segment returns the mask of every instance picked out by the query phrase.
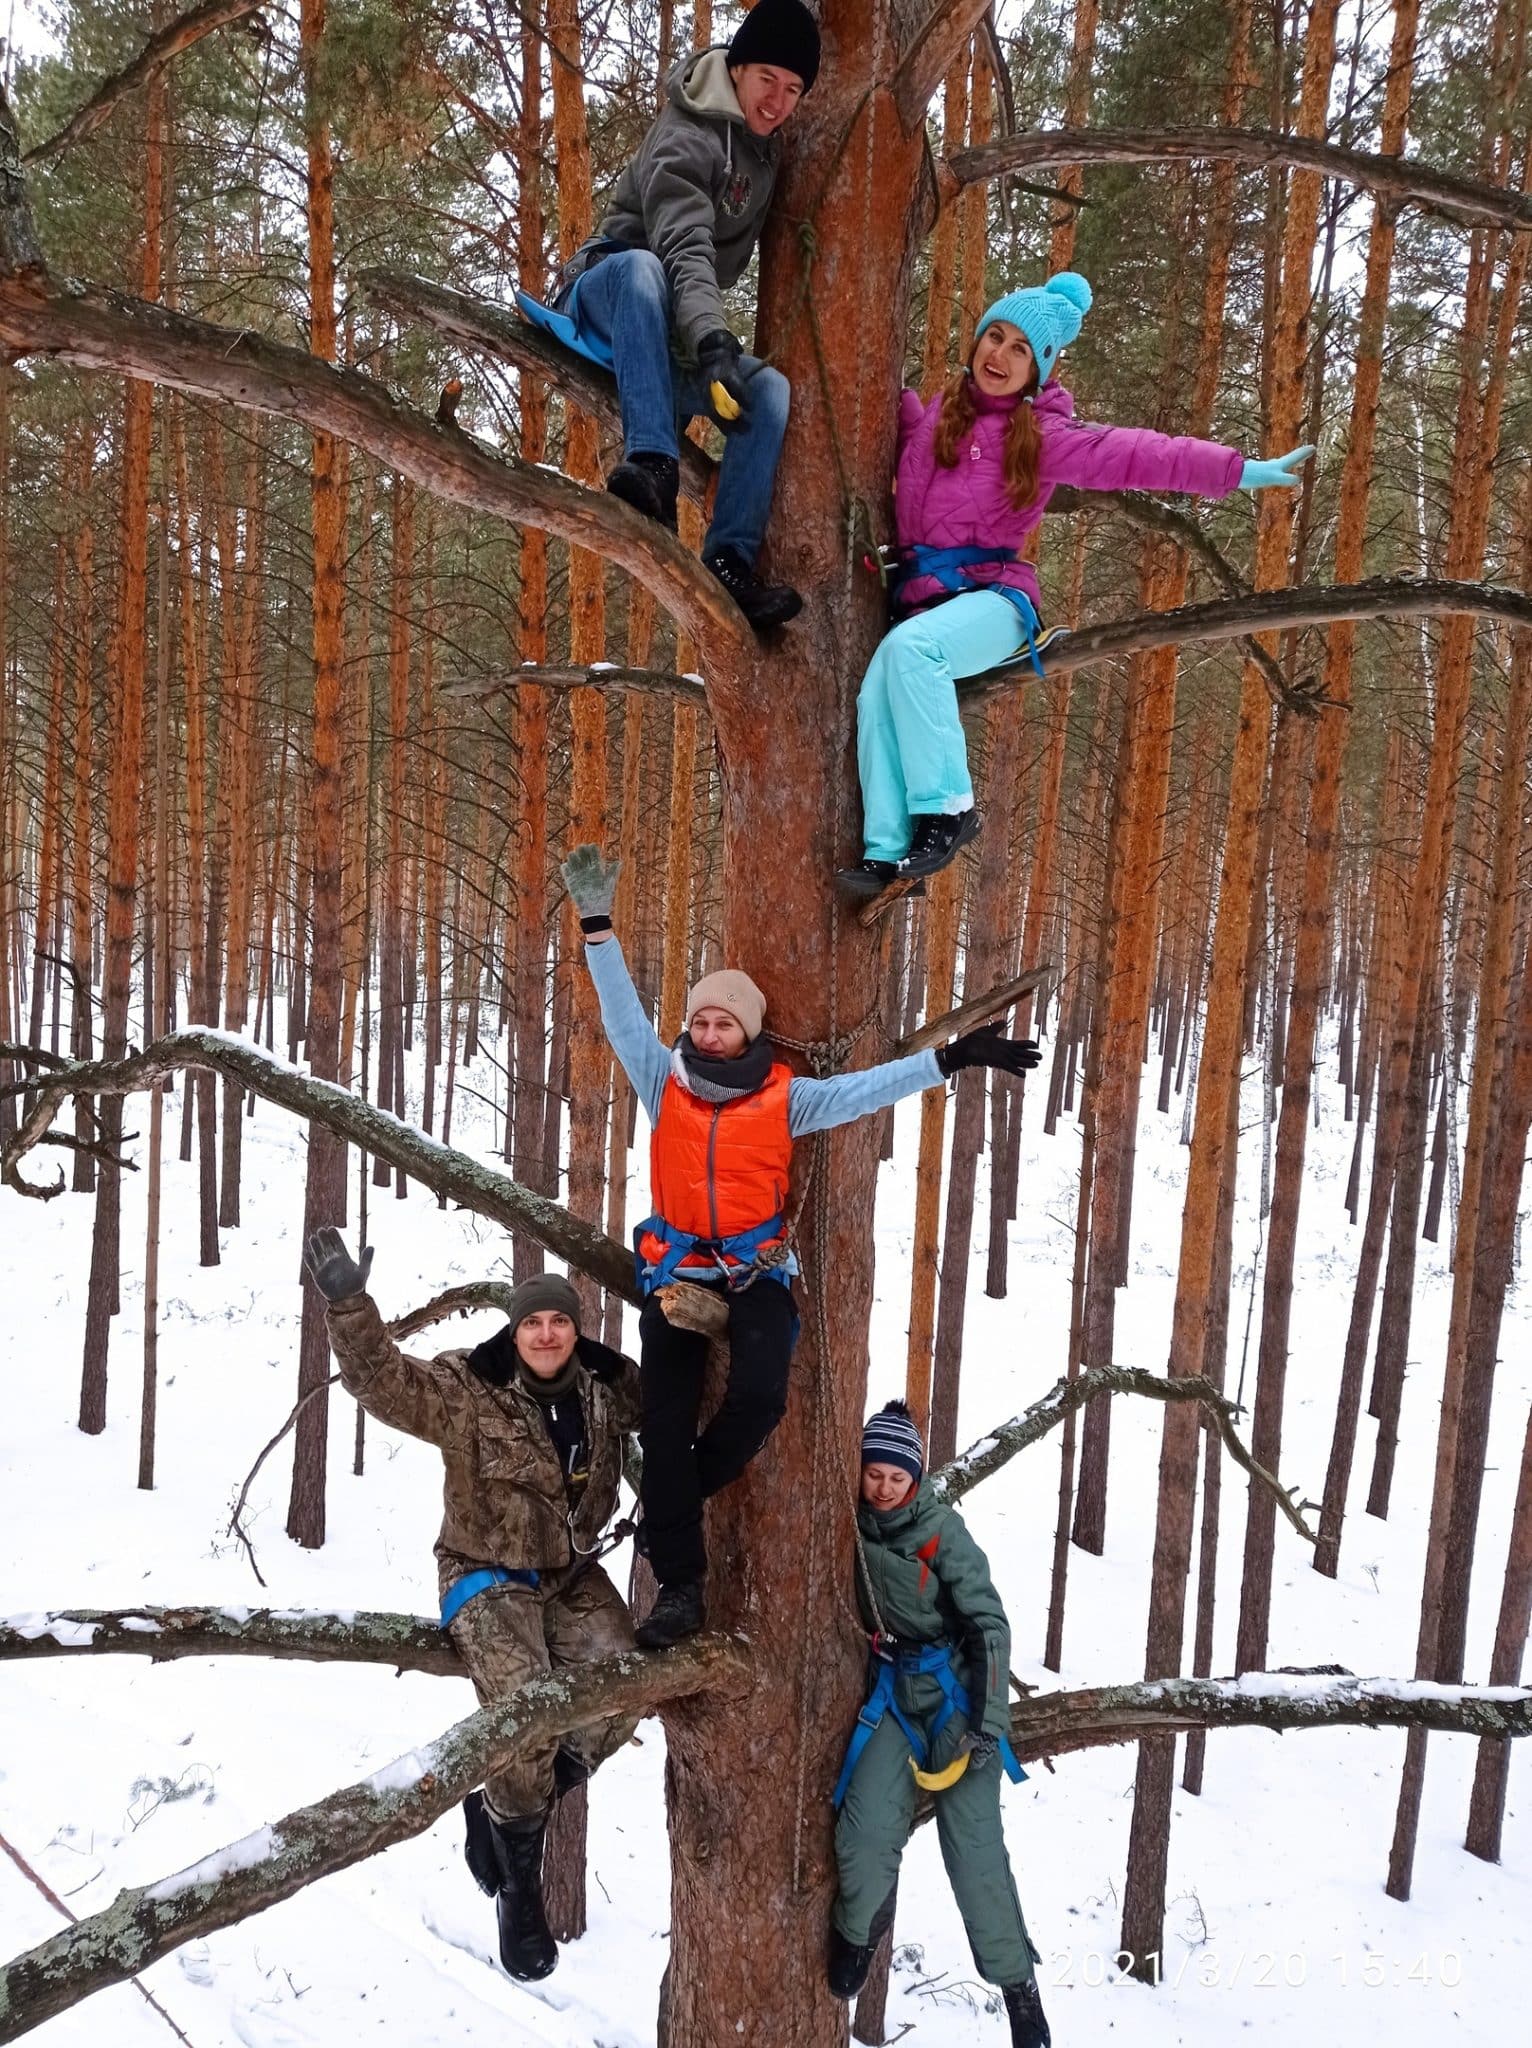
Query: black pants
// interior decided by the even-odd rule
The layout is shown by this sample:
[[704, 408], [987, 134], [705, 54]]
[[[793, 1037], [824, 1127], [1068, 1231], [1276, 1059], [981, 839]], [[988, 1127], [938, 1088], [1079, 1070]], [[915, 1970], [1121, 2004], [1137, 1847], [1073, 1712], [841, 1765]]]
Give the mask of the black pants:
[[696, 1434], [709, 1340], [699, 1333], [671, 1325], [655, 1297], [645, 1301], [640, 1317], [643, 1417], [641, 1433], [643, 1464], [641, 1497], [651, 1565], [660, 1584], [701, 1579], [705, 1569], [701, 1502], [735, 1480], [765, 1443], [785, 1412], [789, 1363], [799, 1324], [789, 1287], [765, 1277], [729, 1296], [729, 1368], [724, 1399], [704, 1432]]

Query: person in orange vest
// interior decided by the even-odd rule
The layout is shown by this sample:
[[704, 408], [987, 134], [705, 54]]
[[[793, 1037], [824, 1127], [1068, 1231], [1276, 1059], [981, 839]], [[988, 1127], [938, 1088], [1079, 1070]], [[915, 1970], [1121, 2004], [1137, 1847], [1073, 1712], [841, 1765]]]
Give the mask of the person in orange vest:
[[[764, 1033], [765, 997], [747, 974], [726, 969], [703, 977], [688, 994], [683, 1032], [671, 1047], [656, 1034], [629, 975], [610, 917], [619, 865], [588, 844], [573, 849], [562, 869], [586, 939], [586, 956], [611, 1048], [651, 1121], [650, 1183], [654, 1212], [634, 1233], [639, 1283], [645, 1298], [640, 1315], [642, 1408], [642, 1539], [660, 1587], [654, 1607], [635, 1635], [643, 1648], [665, 1648], [702, 1628], [705, 1616], [702, 1502], [737, 1478], [762, 1448], [785, 1412], [790, 1359], [799, 1326], [785, 1213], [795, 1139], [859, 1119], [973, 1065], [1023, 1074], [1041, 1058], [1035, 1041], [1007, 1039], [995, 1026], [974, 1030], [941, 1047], [823, 1081], [793, 1074]], [[708, 1342], [699, 1333], [669, 1323], [655, 1290], [678, 1278], [720, 1290], [727, 1296], [730, 1363], [723, 1401], [704, 1431], [697, 1433]]]

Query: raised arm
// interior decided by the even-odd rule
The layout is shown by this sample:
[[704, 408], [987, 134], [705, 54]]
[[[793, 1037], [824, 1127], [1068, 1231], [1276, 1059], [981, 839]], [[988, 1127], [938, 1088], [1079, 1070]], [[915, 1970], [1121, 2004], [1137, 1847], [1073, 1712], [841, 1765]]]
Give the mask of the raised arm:
[[561, 869], [584, 931], [586, 963], [597, 992], [605, 1032], [614, 1053], [652, 1122], [658, 1116], [660, 1102], [670, 1071], [670, 1054], [653, 1028], [636, 991], [612, 927], [611, 914], [619, 863], [605, 861], [593, 843], [574, 847]]
[[461, 1390], [455, 1369], [442, 1359], [423, 1359], [405, 1355], [391, 1338], [365, 1285], [372, 1260], [371, 1248], [363, 1248], [360, 1263], [351, 1259], [338, 1230], [329, 1227], [312, 1235], [305, 1249], [305, 1264], [327, 1303], [327, 1328], [344, 1386], [375, 1420], [440, 1446], [454, 1431]]

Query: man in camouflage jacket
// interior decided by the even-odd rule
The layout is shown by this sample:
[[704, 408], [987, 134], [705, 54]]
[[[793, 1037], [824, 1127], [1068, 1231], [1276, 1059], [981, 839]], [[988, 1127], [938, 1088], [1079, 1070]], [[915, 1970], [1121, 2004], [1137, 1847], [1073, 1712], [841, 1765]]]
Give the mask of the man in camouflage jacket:
[[[634, 1647], [629, 1609], [593, 1554], [617, 1503], [624, 1434], [639, 1425], [638, 1367], [620, 1354], [579, 1332], [579, 1300], [566, 1279], [540, 1275], [514, 1289], [507, 1325], [484, 1343], [426, 1358], [408, 1355], [393, 1341], [366, 1286], [372, 1250], [353, 1262], [338, 1232], [330, 1228], [310, 1239], [305, 1261], [327, 1303], [327, 1326], [343, 1383], [371, 1417], [438, 1446], [444, 1461], [444, 1519], [435, 1545], [445, 1624], [483, 1705], [493, 1703], [539, 1674]], [[485, 1891], [497, 1894], [502, 1962], [521, 1979], [546, 1976], [558, 1959], [541, 1903], [541, 1858], [547, 1818], [555, 1795], [585, 1777], [631, 1737], [636, 1722], [623, 1716], [518, 1755], [466, 1801], [469, 1866]]]

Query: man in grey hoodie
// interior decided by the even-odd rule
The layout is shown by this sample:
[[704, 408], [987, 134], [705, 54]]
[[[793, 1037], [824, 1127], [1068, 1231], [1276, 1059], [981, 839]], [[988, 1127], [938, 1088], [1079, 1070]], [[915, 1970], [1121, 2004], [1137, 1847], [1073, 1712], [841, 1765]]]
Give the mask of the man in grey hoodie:
[[701, 413], [713, 418], [726, 437], [714, 512], [702, 557], [758, 630], [783, 624], [802, 608], [797, 591], [763, 582], [753, 568], [766, 526], [791, 393], [786, 378], [750, 355], [730, 328], [721, 295], [742, 277], [766, 221], [781, 158], [779, 131], [817, 76], [820, 56], [818, 27], [802, 0], [759, 0], [730, 43], [692, 54], [675, 67], [667, 82], [667, 103], [618, 180], [601, 226], [562, 267], [555, 306], [573, 322], [580, 346], [614, 368], [622, 411], [625, 457], [608, 478], [608, 490], [674, 529], [679, 478], [678, 422]]

